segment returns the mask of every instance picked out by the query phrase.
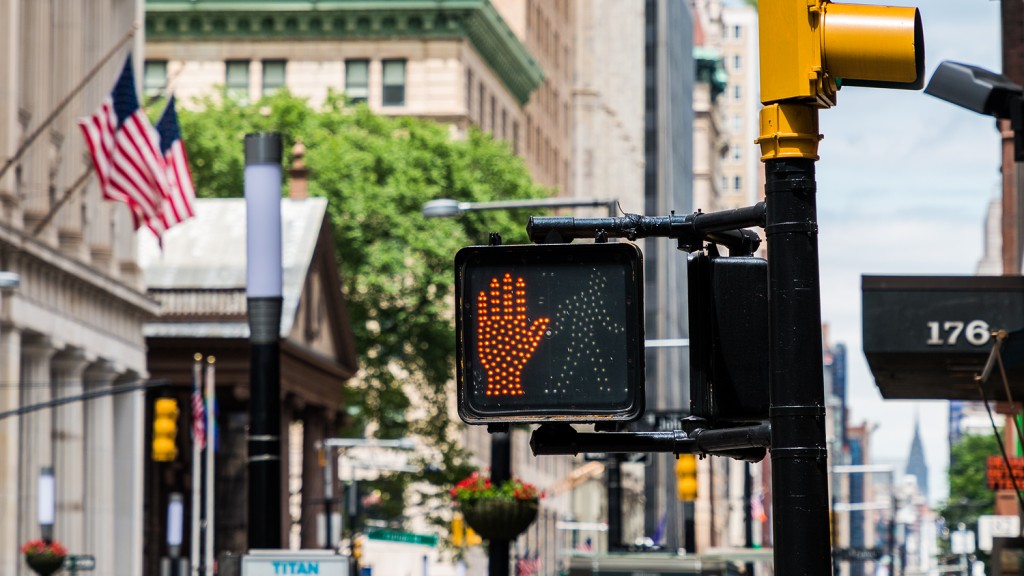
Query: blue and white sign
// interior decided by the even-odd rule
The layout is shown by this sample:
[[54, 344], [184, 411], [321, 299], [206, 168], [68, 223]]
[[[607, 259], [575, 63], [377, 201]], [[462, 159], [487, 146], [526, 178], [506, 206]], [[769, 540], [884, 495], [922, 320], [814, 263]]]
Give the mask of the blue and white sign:
[[292, 576], [296, 575], [313, 576], [349, 576], [349, 560], [347, 556], [341, 556], [322, 551], [308, 550], [255, 550], [242, 558], [241, 571], [242, 576]]

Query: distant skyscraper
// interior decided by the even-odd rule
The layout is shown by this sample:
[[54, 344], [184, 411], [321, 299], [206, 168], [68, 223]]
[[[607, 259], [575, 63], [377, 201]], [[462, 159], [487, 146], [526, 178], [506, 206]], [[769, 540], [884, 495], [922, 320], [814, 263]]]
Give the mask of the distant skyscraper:
[[928, 468], [925, 459], [923, 444], [920, 434], [920, 425], [919, 418], [915, 418], [915, 429], [905, 472], [908, 475], [914, 476], [917, 480], [917, 484], [921, 495], [928, 499]]

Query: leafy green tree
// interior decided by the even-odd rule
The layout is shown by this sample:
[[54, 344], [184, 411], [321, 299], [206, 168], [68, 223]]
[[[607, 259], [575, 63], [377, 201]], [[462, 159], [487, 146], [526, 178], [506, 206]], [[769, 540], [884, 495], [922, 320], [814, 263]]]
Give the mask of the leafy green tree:
[[994, 492], [986, 486], [987, 457], [1000, 454], [995, 435], [963, 436], [950, 450], [949, 487], [949, 501], [938, 510], [949, 530], [955, 529], [959, 523], [965, 523], [971, 530], [976, 527], [978, 515], [993, 513], [995, 500]]
[[345, 433], [360, 437], [370, 426], [380, 438], [396, 438], [412, 433], [428, 439], [444, 462], [432, 480], [439, 484], [450, 484], [469, 473], [464, 453], [457, 444], [457, 428], [448, 416], [454, 372], [453, 256], [461, 246], [487, 243], [489, 231], [499, 232], [506, 242], [525, 242], [526, 212], [472, 212], [459, 219], [426, 219], [420, 214], [424, 202], [441, 197], [470, 201], [547, 197], [550, 191], [534, 184], [523, 162], [504, 144], [473, 128], [464, 139], [452, 138], [447, 125], [421, 119], [375, 115], [365, 105], [351, 106], [342, 97], [331, 95], [320, 109], [314, 109], [304, 100], [283, 92], [247, 106], [215, 94], [201, 99], [179, 112], [197, 191], [201, 197], [239, 197], [243, 195], [244, 134], [272, 130], [283, 134], [286, 166], [290, 166], [292, 145], [300, 139], [307, 150], [305, 161], [310, 171], [310, 194], [326, 197], [346, 300], [361, 362], [361, 375], [346, 388], [346, 410], [351, 417]]

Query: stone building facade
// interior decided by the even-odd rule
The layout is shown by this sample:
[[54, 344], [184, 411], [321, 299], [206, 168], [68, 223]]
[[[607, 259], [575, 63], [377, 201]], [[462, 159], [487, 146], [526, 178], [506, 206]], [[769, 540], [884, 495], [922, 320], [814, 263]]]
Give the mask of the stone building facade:
[[[29, 0], [1, 0], [0, 7], [0, 135], [0, 232], [0, 269], [20, 275], [20, 287], [0, 294], [0, 412], [90, 393], [101, 394], [87, 401], [77, 401], [0, 419], [0, 574], [30, 574], [17, 548], [26, 540], [40, 537], [37, 484], [42, 468], [53, 468], [56, 484], [54, 536], [73, 553], [95, 555], [97, 571], [118, 576], [138, 575], [142, 561], [142, 470], [145, 405], [143, 391], [105, 395], [114, 387], [141, 383], [147, 376], [142, 324], [157, 311], [156, 303], [145, 294], [136, 261], [133, 224], [126, 206], [102, 201], [76, 120], [93, 112], [109, 92], [129, 50], [141, 55], [143, 35], [128, 37], [134, 21], [141, 23], [141, 0], [86, 0], [64, 3]], [[90, 71], [113, 49], [113, 56], [90, 76]], [[141, 74], [142, 58], [136, 58], [136, 72]]]

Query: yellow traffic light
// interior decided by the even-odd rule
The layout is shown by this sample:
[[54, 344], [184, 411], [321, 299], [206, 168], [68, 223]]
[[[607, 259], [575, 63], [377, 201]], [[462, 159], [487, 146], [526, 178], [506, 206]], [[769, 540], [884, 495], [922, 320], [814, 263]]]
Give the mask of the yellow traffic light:
[[465, 527], [463, 519], [461, 515], [457, 514], [453, 518], [451, 524], [451, 536], [452, 546], [459, 547], [463, 546], [465, 539]]
[[362, 545], [363, 545], [362, 538], [357, 535], [353, 535], [351, 545], [351, 550], [352, 558], [357, 562], [362, 559], [363, 554]]
[[836, 105], [836, 92], [844, 85], [910, 89], [921, 89], [924, 83], [924, 45], [921, 18], [917, 8], [832, 3], [827, 0], [760, 0], [759, 5], [761, 100], [765, 104], [797, 100], [825, 108]]
[[678, 456], [675, 469], [677, 480], [677, 496], [680, 501], [691, 501], [696, 500], [698, 491], [697, 470], [697, 460], [695, 455], [691, 454], [684, 454]]
[[179, 411], [177, 400], [170, 398], [158, 398], [154, 405], [152, 452], [153, 461], [163, 462], [174, 461], [177, 456], [176, 438], [177, 434], [177, 423]]

